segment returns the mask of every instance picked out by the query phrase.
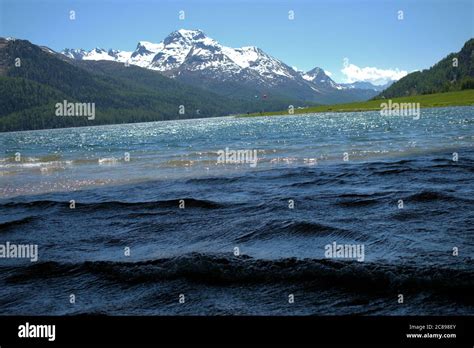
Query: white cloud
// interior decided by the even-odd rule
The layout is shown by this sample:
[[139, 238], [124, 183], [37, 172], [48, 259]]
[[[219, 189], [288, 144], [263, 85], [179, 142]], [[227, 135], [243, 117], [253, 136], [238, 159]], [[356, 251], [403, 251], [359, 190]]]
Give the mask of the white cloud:
[[324, 72], [327, 76], [331, 77], [333, 74], [333, 73], [327, 70], [324, 70]]
[[361, 68], [353, 64], [346, 64], [341, 71], [345, 76], [346, 83], [352, 83], [358, 81], [370, 82], [376, 85], [382, 85], [387, 83], [391, 80], [398, 80], [403, 77], [407, 75], [407, 71], [396, 69], [381, 69], [374, 67], [365, 67]]

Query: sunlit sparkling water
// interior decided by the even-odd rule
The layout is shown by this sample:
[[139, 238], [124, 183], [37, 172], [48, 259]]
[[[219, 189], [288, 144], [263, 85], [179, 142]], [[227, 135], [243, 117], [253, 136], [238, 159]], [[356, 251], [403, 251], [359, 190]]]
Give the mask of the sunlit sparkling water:
[[[383, 117], [377, 112], [342, 113], [338, 114], [330, 113], [301, 116], [288, 116], [253, 118], [219, 118], [89, 127], [6, 133], [0, 134], [0, 144], [4, 156], [0, 160], [0, 192], [5, 196], [54, 191], [76, 190], [84, 187], [161, 179], [227, 175], [232, 172], [267, 169], [281, 166], [322, 165], [343, 161], [345, 152], [349, 161], [366, 161], [395, 158], [405, 155], [413, 155], [436, 151], [449, 151], [473, 146], [473, 107], [457, 107], [453, 108], [423, 109], [419, 121], [409, 117]], [[255, 169], [246, 164], [228, 166], [217, 163], [218, 151], [227, 149], [235, 150], [257, 150], [258, 164]], [[19, 161], [14, 161], [17, 153], [21, 156]], [[125, 161], [128, 153], [131, 161]]]

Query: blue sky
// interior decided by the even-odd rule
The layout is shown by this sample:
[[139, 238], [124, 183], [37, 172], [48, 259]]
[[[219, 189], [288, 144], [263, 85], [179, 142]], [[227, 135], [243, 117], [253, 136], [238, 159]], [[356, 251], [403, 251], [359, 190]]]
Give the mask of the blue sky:
[[[68, 47], [89, 49], [97, 47], [133, 50], [139, 40], [159, 42], [171, 32], [178, 29], [202, 29], [207, 35], [228, 46], [235, 47], [255, 45], [291, 66], [305, 71], [318, 66], [332, 73], [332, 78], [339, 82], [345, 82], [356, 79], [376, 80], [377, 76], [396, 74], [397, 69], [408, 72], [429, 67], [449, 53], [459, 50], [465, 41], [474, 36], [474, 0], [249, 0], [106, 0], [0, 0], [0, 36], [11, 36], [23, 39], [58, 50]], [[74, 21], [69, 20], [69, 10], [73, 10], [77, 13]], [[184, 21], [178, 19], [179, 10], [184, 10], [186, 17]], [[290, 21], [287, 13], [292, 10], [296, 16]], [[403, 20], [398, 20], [398, 13], [403, 10]], [[343, 58], [349, 58], [344, 70]]]

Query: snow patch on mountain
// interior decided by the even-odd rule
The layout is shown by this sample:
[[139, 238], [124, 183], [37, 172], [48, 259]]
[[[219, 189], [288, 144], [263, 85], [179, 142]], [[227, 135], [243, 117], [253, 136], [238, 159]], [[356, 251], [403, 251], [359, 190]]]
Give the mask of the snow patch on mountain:
[[307, 72], [300, 72], [301, 77], [305, 80], [318, 85], [323, 85], [329, 88], [334, 88], [340, 90], [344, 89], [344, 87], [338, 84], [331, 79], [325, 72], [322, 68], [317, 67]]
[[215, 40], [206, 36], [201, 30], [190, 30], [180, 29], [167, 36], [163, 41], [158, 44], [146, 41], [140, 41], [133, 52], [110, 50], [99, 48], [88, 51], [81, 49], [65, 49], [61, 53], [70, 58], [81, 60], [103, 60], [123, 62], [138, 66], [163, 72], [170, 72], [182, 68], [193, 71], [210, 69], [215, 71], [220, 70], [227, 74], [237, 74], [246, 69], [265, 79], [270, 79], [274, 77], [280, 77], [294, 79], [295, 75], [293, 69], [254, 46], [250, 46], [239, 48], [233, 48], [221, 45]]
[[212, 81], [214, 88], [220, 89], [214, 83], [220, 84], [230, 82], [253, 89], [262, 90], [278, 89], [281, 94], [291, 93], [305, 100], [313, 100], [316, 94], [332, 94], [346, 91], [357, 87], [335, 83], [322, 68], [317, 67], [306, 72], [296, 70], [254, 46], [247, 46], [239, 48], [228, 47], [207, 36], [200, 30], [191, 30], [181, 29], [170, 33], [161, 43], [154, 43], [147, 41], [139, 41], [134, 52], [96, 48], [90, 51], [79, 49], [65, 49], [62, 54], [72, 59], [83, 60], [103, 60], [120, 62], [158, 71], [168, 77], [186, 79], [198, 84], [205, 81]]

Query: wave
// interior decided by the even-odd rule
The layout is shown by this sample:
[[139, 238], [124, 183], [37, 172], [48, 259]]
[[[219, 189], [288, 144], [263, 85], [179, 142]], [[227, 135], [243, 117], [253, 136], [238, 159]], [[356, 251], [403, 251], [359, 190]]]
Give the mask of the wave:
[[397, 265], [371, 262], [343, 261], [324, 259], [305, 259], [287, 258], [274, 260], [258, 259], [243, 255], [238, 257], [225, 254], [213, 254], [191, 253], [182, 256], [135, 262], [97, 261], [88, 261], [81, 263], [61, 263], [52, 261], [40, 263], [25, 267], [2, 267], [9, 283], [27, 282], [39, 278], [79, 277], [86, 275], [94, 275], [116, 283], [142, 283], [181, 279], [202, 284], [226, 285], [230, 284], [294, 282], [315, 283], [326, 286], [347, 288], [352, 291], [381, 292], [394, 295], [402, 292], [420, 292], [447, 293], [459, 300], [473, 301], [472, 294], [474, 290], [474, 277], [473, 262], [470, 258], [466, 260], [466, 269], [456, 269], [425, 266]]
[[106, 157], [104, 158], [99, 158], [97, 161], [99, 165], [112, 165], [117, 164], [120, 160], [119, 158], [113, 157]]
[[28, 224], [35, 220], [37, 218], [33, 216], [27, 216], [29, 217], [20, 218], [20, 219], [3, 222], [0, 223], [0, 231], [4, 231], [10, 228], [22, 225]]
[[73, 162], [72, 160], [63, 160], [61, 155], [57, 154], [49, 154], [44, 156], [36, 157], [22, 156], [17, 159], [14, 155], [7, 157], [0, 158], [0, 168], [17, 170], [22, 169], [39, 169], [43, 171], [64, 169], [66, 166], [70, 166]]
[[426, 212], [421, 210], [412, 210], [398, 209], [393, 213], [391, 214], [391, 218], [400, 221], [408, 221], [414, 219], [422, 218], [426, 218]]
[[243, 177], [206, 177], [202, 178], [196, 178], [190, 179], [186, 181], [186, 184], [228, 184], [241, 181], [241, 180], [246, 179]]
[[0, 168], [14, 168], [12, 169], [19, 168], [31, 168], [33, 169], [38, 168], [42, 170], [53, 169], [62, 169], [72, 164], [73, 162], [74, 161], [67, 160], [65, 161], [59, 161], [37, 162], [18, 162], [14, 163], [0, 164]]
[[[158, 201], [138, 202], [110, 201], [88, 203], [76, 202], [76, 209], [96, 209], [94, 210], [102, 209], [133, 208], [139, 208], [148, 209], [157, 208], [178, 207], [183, 200], [186, 208], [197, 208], [214, 209], [224, 207], [225, 204], [207, 200], [203, 200], [191, 198], [180, 198], [182, 199], [162, 200]], [[55, 206], [60, 207], [69, 207], [70, 203], [66, 201], [39, 200], [41, 201], [19, 202], [12, 202], [0, 204], [0, 207], [13, 208], [46, 208]]]
[[376, 175], [395, 175], [407, 172], [414, 171], [416, 171], [411, 168], [394, 168], [390, 169], [374, 171], [373, 174]]
[[358, 207], [374, 205], [380, 203], [380, 199], [355, 199], [353, 200], [345, 200], [337, 202], [338, 206], [349, 207]]
[[386, 161], [372, 162], [375, 163], [373, 164], [378, 163], [382, 165], [394, 165], [409, 164], [414, 163], [418, 160], [416, 159], [401, 159], [403, 160], [389, 161], [384, 162]]
[[[61, 155], [57, 154], [49, 154], [42, 156], [38, 157], [28, 156], [23, 156], [19, 157], [21, 163], [22, 162], [28, 162], [26, 163], [35, 162], [45, 162], [58, 161], [62, 159]], [[10, 155], [12, 156], [0, 158], [0, 162], [14, 162], [18, 163], [18, 162], [15, 155]]]
[[350, 237], [359, 239], [366, 240], [367, 236], [351, 231], [327, 225], [314, 222], [298, 221], [273, 221], [266, 223], [261, 227], [257, 227], [254, 231], [240, 236], [236, 238], [236, 242], [245, 242], [253, 240], [260, 240], [271, 239], [280, 236], [313, 236], [317, 237], [330, 236], [334, 236], [346, 238]]
[[441, 192], [428, 190], [425, 190], [414, 194], [412, 194], [406, 197], [405, 200], [409, 201], [418, 202], [422, 202], [445, 201], [471, 201], [471, 200], [454, 196], [449, 195]]
[[361, 207], [375, 205], [383, 202], [383, 200], [391, 196], [395, 191], [381, 191], [383, 192], [371, 193], [339, 193], [332, 196], [332, 199], [336, 199], [336, 204], [343, 207]]
[[56, 206], [68, 206], [70, 202], [66, 202], [47, 200], [37, 200], [39, 201], [19, 202], [12, 202], [4, 203], [0, 204], [0, 207], [11, 208], [48, 208]]
[[304, 188], [310, 186], [314, 186], [333, 185], [343, 184], [346, 182], [342, 179], [337, 178], [339, 177], [330, 177], [326, 178], [320, 178], [312, 180], [302, 182], [298, 182], [282, 186], [285, 187]]

